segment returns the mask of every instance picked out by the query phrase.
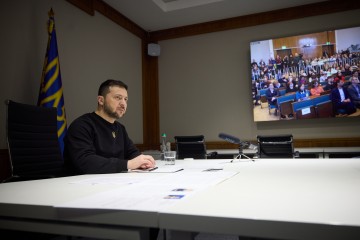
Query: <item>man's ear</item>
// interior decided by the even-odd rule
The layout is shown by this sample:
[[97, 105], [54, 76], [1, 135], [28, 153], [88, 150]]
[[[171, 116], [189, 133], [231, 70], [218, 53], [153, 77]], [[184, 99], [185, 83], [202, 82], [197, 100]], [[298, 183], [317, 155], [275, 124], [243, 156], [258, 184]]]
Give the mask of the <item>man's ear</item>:
[[104, 97], [102, 96], [98, 96], [97, 99], [99, 105], [103, 106], [104, 104]]

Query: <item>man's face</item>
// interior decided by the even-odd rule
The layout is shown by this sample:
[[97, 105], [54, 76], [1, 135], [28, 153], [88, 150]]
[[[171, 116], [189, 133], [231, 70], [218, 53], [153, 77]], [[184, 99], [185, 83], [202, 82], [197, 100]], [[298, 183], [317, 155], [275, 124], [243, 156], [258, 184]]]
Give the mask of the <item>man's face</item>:
[[117, 119], [121, 118], [125, 113], [127, 108], [128, 95], [126, 89], [118, 87], [119, 86], [112, 86], [111, 88], [110, 86], [110, 91], [106, 96], [104, 99], [104, 111], [108, 116], [112, 118]]

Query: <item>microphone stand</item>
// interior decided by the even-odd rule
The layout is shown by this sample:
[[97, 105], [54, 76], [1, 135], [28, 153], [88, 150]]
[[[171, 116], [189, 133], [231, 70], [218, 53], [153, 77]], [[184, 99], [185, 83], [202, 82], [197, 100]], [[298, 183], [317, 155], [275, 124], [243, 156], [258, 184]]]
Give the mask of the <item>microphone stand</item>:
[[246, 158], [254, 162], [255, 162], [255, 160], [249, 157], [244, 154], [243, 155], [243, 151], [245, 143], [246, 142], [240, 142], [239, 145], [239, 153], [235, 158], [231, 160], [231, 164], [235, 159], [239, 159]]

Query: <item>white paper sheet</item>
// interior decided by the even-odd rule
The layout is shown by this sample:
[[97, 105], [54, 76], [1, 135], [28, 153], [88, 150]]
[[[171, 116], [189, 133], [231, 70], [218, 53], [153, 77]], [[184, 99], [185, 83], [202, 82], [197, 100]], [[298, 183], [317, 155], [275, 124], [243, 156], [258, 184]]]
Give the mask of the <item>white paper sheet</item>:
[[61, 204], [55, 207], [102, 209], [140, 210], [145, 211], [159, 211], [175, 204], [209, 187], [217, 184], [227, 179], [236, 174], [236, 172], [222, 171], [218, 172], [187, 172], [181, 172], [174, 174], [169, 174], [126, 186], [121, 187], [121, 188], [95, 194], [69, 202]]

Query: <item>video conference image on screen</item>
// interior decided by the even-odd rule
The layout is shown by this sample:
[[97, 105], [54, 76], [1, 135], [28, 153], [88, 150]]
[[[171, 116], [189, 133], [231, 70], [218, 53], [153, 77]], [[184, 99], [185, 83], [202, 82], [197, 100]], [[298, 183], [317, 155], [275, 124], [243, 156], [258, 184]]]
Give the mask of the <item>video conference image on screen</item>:
[[277, 121], [307, 119], [339, 118], [360, 116], [360, 88], [358, 75], [360, 68], [360, 27], [349, 28], [273, 39], [250, 42], [252, 94], [254, 122], [266, 121]]

